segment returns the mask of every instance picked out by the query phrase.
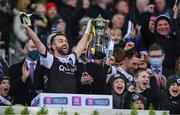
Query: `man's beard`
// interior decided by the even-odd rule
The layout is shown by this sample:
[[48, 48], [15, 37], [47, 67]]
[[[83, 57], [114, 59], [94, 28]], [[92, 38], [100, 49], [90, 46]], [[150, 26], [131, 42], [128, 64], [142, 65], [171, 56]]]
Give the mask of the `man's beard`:
[[126, 71], [130, 74], [133, 74], [134, 70], [131, 68], [129, 67], [128, 66]]
[[58, 48], [57, 51], [59, 54], [66, 55], [68, 54], [68, 49]]

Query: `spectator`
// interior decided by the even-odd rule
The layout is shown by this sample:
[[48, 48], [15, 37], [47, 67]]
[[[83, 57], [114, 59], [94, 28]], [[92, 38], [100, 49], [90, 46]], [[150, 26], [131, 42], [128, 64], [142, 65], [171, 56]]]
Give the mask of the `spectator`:
[[162, 14], [166, 15], [167, 16], [171, 19], [172, 19], [172, 11], [167, 7], [166, 0], [155, 0], [155, 5], [156, 11], [155, 9], [156, 13], [155, 11], [156, 16], [158, 16]]
[[124, 37], [123, 41], [126, 43], [132, 42], [133, 44], [134, 42], [135, 48], [138, 50], [136, 51], [140, 51], [147, 50], [143, 48], [142, 43], [141, 44], [142, 39], [140, 31], [140, 26], [139, 26], [134, 27], [134, 25], [131, 21], [129, 21], [128, 30], [125, 36]]
[[61, 18], [58, 18], [58, 17], [54, 19], [52, 25], [52, 29], [53, 27], [66, 34], [67, 29], [67, 25], [65, 21]]
[[125, 35], [127, 30], [125, 32], [124, 28], [125, 20], [125, 16], [122, 14], [115, 14], [112, 19], [111, 21], [112, 23], [112, 29], [120, 29], [122, 32], [122, 36], [124, 36]]
[[151, 70], [152, 70], [154, 77], [155, 75], [157, 85], [159, 89], [164, 88], [165, 88], [166, 84], [166, 76], [167, 78], [170, 74], [171, 73], [167, 70], [165, 69], [167, 68], [163, 68], [162, 65], [164, 61], [165, 55], [164, 51], [160, 45], [156, 44], [152, 44], [149, 49], [148, 54], [148, 58]]
[[[67, 36], [69, 43], [70, 47], [72, 47], [73, 43], [74, 43], [78, 40], [74, 39], [78, 36], [79, 24], [80, 23], [78, 23], [80, 19], [84, 16], [88, 9], [89, 9], [90, 3], [89, 6], [86, 6], [86, 3], [83, 2], [86, 0], [83, 0], [81, 4], [78, 4], [78, 0], [67, 0], [62, 2], [65, 3], [60, 7], [59, 7], [58, 11], [63, 20], [66, 22], [67, 26], [66, 36]], [[73, 29], [72, 27], [73, 24]]]
[[[46, 16], [48, 19], [48, 28], [46, 28], [50, 31], [50, 29], [53, 28], [54, 22], [56, 20], [60, 18], [59, 14], [58, 13], [58, 9], [56, 8], [58, 8], [56, 4], [53, 2], [47, 2], [46, 7]], [[50, 33], [52, 32], [49, 32], [49, 34]]]
[[[168, 71], [172, 71], [172, 68], [174, 68], [175, 59], [178, 55], [175, 47], [177, 43], [178, 37], [177, 35], [172, 35], [171, 32], [171, 27], [170, 20], [166, 15], [162, 15], [158, 16], [156, 20], [155, 27], [156, 32], [154, 33], [150, 31], [148, 26], [149, 21], [146, 22], [146, 18], [150, 19], [150, 14], [147, 13], [144, 17], [145, 20], [141, 26], [141, 33], [144, 45], [143, 46], [148, 49], [150, 45], [154, 44], [152, 43], [157, 43], [162, 46], [166, 55], [165, 54], [165, 59], [163, 65], [164, 68], [168, 69]], [[172, 27], [177, 27], [173, 24], [175, 24], [175, 21], [172, 25]], [[174, 29], [177, 30], [177, 29], [178, 28]]]
[[11, 4], [8, 2], [10, 1], [4, 0], [2, 2], [1, 0], [0, 7], [0, 18], [1, 16], [0, 21], [0, 43], [1, 41], [0, 45], [0, 49], [1, 48], [5, 49], [5, 54], [7, 55], [9, 54], [9, 50], [8, 47], [9, 49], [8, 45], [9, 47], [10, 33], [11, 27], [13, 20], [12, 21], [13, 17], [12, 15]]
[[[38, 58], [39, 55], [35, 46], [32, 40], [28, 40], [25, 45], [25, 46], [24, 50], [26, 55], [25, 59], [18, 63], [14, 64], [10, 66], [10, 70], [9, 75], [11, 83], [11, 88], [10, 93], [14, 100], [13, 99], [13, 104], [31, 105], [31, 102], [32, 100], [38, 93], [43, 92], [44, 88], [44, 82], [43, 77], [45, 74], [47, 70], [41, 66], [40, 65], [38, 60], [39, 56]], [[20, 89], [22, 90], [19, 90]]]
[[113, 42], [114, 40], [114, 49], [123, 48], [125, 44], [122, 39], [122, 33], [120, 29], [111, 29], [110, 32], [110, 36], [112, 40]]
[[113, 14], [112, 15], [112, 11], [107, 7], [112, 3], [108, 0], [97, 0], [96, 4], [89, 8], [89, 9], [86, 14], [89, 18], [90, 17], [94, 18], [98, 17], [99, 14], [101, 14], [101, 16], [105, 19], [109, 19], [110, 20], [111, 19]]
[[[87, 24], [87, 22], [91, 19], [88, 17], [82, 17], [79, 22], [80, 28], [79, 33], [78, 31], [77, 41], [81, 40], [80, 39], [83, 35], [85, 31]], [[76, 45], [76, 42], [75, 43]]]
[[163, 110], [169, 110], [170, 112], [170, 114], [180, 114], [180, 89], [179, 91], [180, 87], [180, 77], [177, 75], [173, 75], [170, 77], [169, 78], [167, 82], [167, 90], [162, 90], [160, 93], [160, 109]]
[[52, 23], [52, 20], [57, 17], [58, 17], [57, 6], [54, 2], [48, 2], [46, 5], [46, 12], [47, 16], [51, 23]]
[[45, 4], [43, 3], [36, 3], [35, 13], [31, 16], [31, 20], [32, 18], [34, 22], [33, 27], [34, 25], [34, 30], [37, 34], [43, 43], [45, 44], [46, 42], [47, 33], [50, 27], [48, 26], [50, 26], [48, 20], [46, 16], [46, 11]]
[[[159, 100], [158, 95], [159, 97], [158, 92], [155, 78], [152, 76], [150, 76], [148, 72], [144, 69], [137, 69], [133, 74], [134, 79], [135, 83], [135, 85], [128, 88], [130, 89], [127, 90], [131, 91], [128, 93], [134, 94], [132, 93], [137, 93], [143, 95], [147, 100], [147, 107], [149, 107], [150, 103], [152, 103], [154, 108], [157, 109], [158, 109]], [[125, 107], [129, 108], [130, 106], [130, 102], [127, 102], [125, 106]], [[131, 99], [128, 99], [132, 97], [127, 97], [126, 100], [130, 100]]]
[[125, 18], [124, 22], [123, 27], [121, 30], [123, 32], [123, 36], [126, 34], [128, 26], [129, 17], [130, 7], [127, 1], [128, 0], [118, 0], [117, 4], [115, 6], [115, 12], [114, 10], [115, 13], [113, 14], [119, 14], [124, 15], [124, 20]]
[[137, 0], [136, 3], [136, 7], [138, 11], [138, 12], [140, 15], [143, 11], [144, 13], [145, 8], [146, 9], [149, 2], [149, 0]]
[[109, 83], [111, 93], [113, 97], [113, 109], [124, 109], [125, 100], [124, 102], [127, 93], [126, 90], [126, 86], [127, 82], [125, 77], [121, 74], [116, 74], [112, 76], [109, 80], [108, 85]]
[[22, 50], [26, 41], [28, 40], [28, 38], [27, 34], [26, 34], [24, 29], [21, 24], [19, 17], [20, 16], [20, 12], [24, 12], [28, 13], [28, 9], [27, 8], [30, 3], [30, 0], [18, 0], [16, 8], [13, 9], [14, 16], [13, 25], [13, 29], [15, 36], [17, 39], [15, 41], [17, 42], [15, 42], [18, 49]]
[[124, 49], [120, 48], [116, 49], [115, 49], [113, 53], [114, 59], [114, 63], [111, 65], [115, 65], [113, 66], [117, 67], [123, 64], [123, 61], [125, 57], [125, 53]]
[[124, 15], [120, 14], [115, 14], [112, 19], [112, 29], [122, 29], [122, 28], [124, 24], [125, 19]]
[[133, 104], [135, 108], [139, 110], [143, 110], [147, 109], [147, 100], [143, 95], [136, 93], [138, 94], [134, 94], [131, 96], [131, 100], [130, 100], [132, 104], [133, 107]]
[[10, 84], [9, 77], [5, 76], [6, 75], [1, 75], [0, 78], [0, 106], [7, 106], [11, 105], [10, 98], [8, 95], [10, 88]]
[[115, 8], [116, 12], [120, 14], [124, 14], [122, 15], [128, 16], [129, 12], [129, 5], [127, 1], [125, 0], [119, 0], [116, 5]]

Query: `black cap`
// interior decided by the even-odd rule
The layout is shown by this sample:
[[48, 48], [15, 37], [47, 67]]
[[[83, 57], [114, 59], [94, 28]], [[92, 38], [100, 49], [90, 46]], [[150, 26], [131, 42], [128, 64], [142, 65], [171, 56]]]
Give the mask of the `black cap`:
[[180, 84], [180, 76], [175, 74], [175, 75], [170, 76], [168, 80], [167, 81], [166, 88], [169, 89], [169, 87], [172, 85], [170, 84], [177, 83], [179, 86]]
[[140, 100], [143, 102], [145, 107], [146, 107], [147, 100], [146, 97], [143, 96], [143, 95], [136, 93], [134, 94], [132, 94], [130, 102], [131, 100], [132, 104], [134, 102]]
[[157, 16], [155, 24], [157, 28], [157, 25], [158, 21], [162, 20], [166, 20], [169, 24], [170, 25], [171, 25], [170, 20], [170, 18], [166, 15], [162, 14], [158, 16]]
[[4, 80], [9, 80], [9, 77], [5, 75], [0, 75], [0, 83]]
[[117, 73], [117, 74], [112, 75], [109, 80], [108, 83], [112, 88], [114, 82], [116, 79], [120, 79], [124, 80], [125, 85], [125, 89], [126, 87], [127, 81], [124, 75], [122, 74]]

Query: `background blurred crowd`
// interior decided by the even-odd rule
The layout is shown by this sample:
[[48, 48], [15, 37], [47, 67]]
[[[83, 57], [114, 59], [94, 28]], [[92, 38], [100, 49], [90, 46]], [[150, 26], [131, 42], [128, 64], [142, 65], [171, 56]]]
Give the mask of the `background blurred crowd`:
[[[81, 39], [87, 27], [88, 21], [92, 18], [96, 18], [100, 13], [103, 18], [110, 20], [110, 22], [106, 33], [114, 42], [114, 52], [112, 57], [106, 59], [106, 65], [100, 60], [93, 60], [92, 62], [84, 63], [79, 60], [76, 65], [77, 69], [75, 73], [76, 79], [76, 84], [77, 88], [75, 93], [102, 94], [109, 94], [113, 95], [113, 108], [118, 109], [129, 109], [131, 103], [135, 103], [135, 106], [139, 109], [147, 109], [151, 102], [156, 109], [168, 110], [172, 113], [180, 113], [180, 39], [180, 5], [179, 0], [46, 0], [0, 0], [0, 48], [5, 50], [6, 54], [5, 58], [0, 60], [0, 75], [2, 76], [0, 82], [0, 94], [4, 100], [5, 105], [14, 104], [26, 104], [30, 105], [30, 101], [40, 92], [57, 92], [55, 91], [50, 91], [47, 84], [52, 81], [48, 79], [50, 71], [45, 67], [40, 64], [38, 54], [35, 50], [37, 49], [34, 43], [29, 38], [29, 36], [21, 23], [20, 16], [20, 12], [25, 12], [28, 14], [32, 14], [30, 17], [32, 24], [31, 28], [37, 35], [41, 41], [52, 53], [52, 38], [56, 36], [54, 33], [64, 33], [67, 38], [69, 46], [69, 52], [73, 52], [77, 44]], [[20, 62], [7, 64], [4, 59], [15, 58], [9, 56], [10, 52], [9, 47], [12, 47], [19, 51], [24, 55]], [[28, 59], [38, 60], [33, 65]], [[17, 51], [14, 56], [19, 56]], [[67, 91], [63, 91], [63, 93], [70, 93]]]

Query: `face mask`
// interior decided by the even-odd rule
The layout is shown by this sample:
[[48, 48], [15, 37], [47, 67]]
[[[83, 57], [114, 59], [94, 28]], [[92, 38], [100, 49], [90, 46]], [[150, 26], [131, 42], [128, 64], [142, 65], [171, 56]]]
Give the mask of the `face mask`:
[[33, 51], [29, 51], [27, 54], [27, 56], [33, 60], [40, 60], [39, 52], [36, 50], [31, 50]]
[[163, 58], [150, 58], [150, 61], [149, 59], [150, 63], [149, 61], [150, 65], [155, 68], [158, 67], [162, 66], [163, 60]]

